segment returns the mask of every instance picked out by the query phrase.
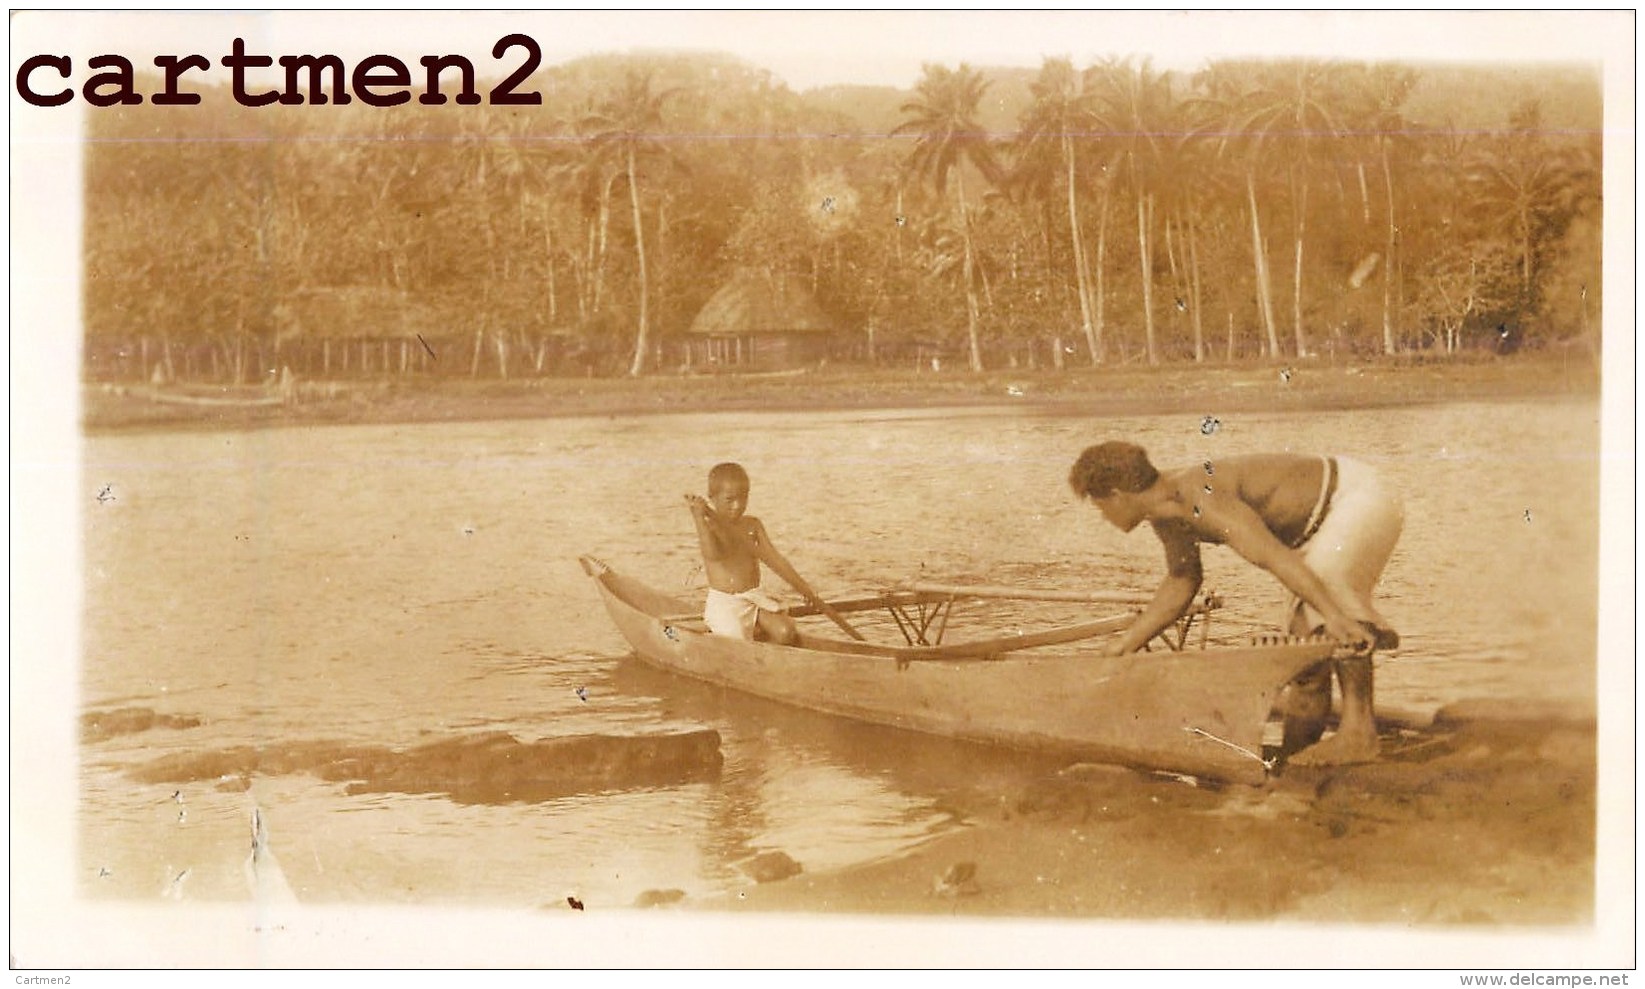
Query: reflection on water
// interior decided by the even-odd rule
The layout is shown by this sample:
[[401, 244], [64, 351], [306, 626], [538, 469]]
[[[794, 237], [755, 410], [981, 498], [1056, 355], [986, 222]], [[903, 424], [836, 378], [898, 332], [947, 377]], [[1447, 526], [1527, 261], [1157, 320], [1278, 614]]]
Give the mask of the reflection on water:
[[[1066, 467], [1086, 444], [1131, 436], [1167, 465], [1269, 448], [1350, 453], [1377, 465], [1406, 492], [1407, 528], [1383, 582], [1384, 609], [1405, 637], [1401, 652], [1381, 660], [1379, 697], [1387, 706], [1428, 707], [1475, 695], [1594, 697], [1598, 409], [1589, 403], [1468, 405], [1297, 415], [1223, 415], [1215, 433], [1201, 433], [1199, 416], [1102, 419], [1015, 412], [696, 415], [96, 437], [87, 441], [86, 483], [113, 493], [86, 511], [83, 703], [87, 711], [142, 707], [164, 716], [147, 730], [107, 735], [85, 743], [81, 843], [86, 889], [104, 895], [150, 897], [181, 882], [187, 898], [242, 898], [250, 811], [260, 807], [288, 878], [304, 900], [558, 904], [567, 896], [618, 906], [657, 888], [699, 895], [749, 881], [738, 866], [762, 852], [783, 851], [813, 871], [893, 853], [1048, 767], [1031, 760], [803, 715], [636, 669], [575, 560], [586, 551], [668, 590], [702, 583], [681, 493], [701, 490], [708, 465], [739, 459], [753, 475], [751, 506], [789, 557], [825, 593], [850, 593], [917, 576], [1050, 588], [1148, 589], [1161, 573], [1160, 549], [1146, 533], [1119, 534], [1066, 491]], [[401, 752], [498, 731], [529, 744], [570, 735], [671, 732], [706, 727], [720, 732], [725, 764], [716, 777], [517, 802], [457, 802], [442, 794], [354, 793], [305, 769], [163, 783], [138, 780], [139, 767], [162, 758], [320, 743]], [[1228, 597], [1231, 622], [1268, 622], [1284, 600], [1278, 586], [1222, 550], [1207, 551], [1207, 585]]]

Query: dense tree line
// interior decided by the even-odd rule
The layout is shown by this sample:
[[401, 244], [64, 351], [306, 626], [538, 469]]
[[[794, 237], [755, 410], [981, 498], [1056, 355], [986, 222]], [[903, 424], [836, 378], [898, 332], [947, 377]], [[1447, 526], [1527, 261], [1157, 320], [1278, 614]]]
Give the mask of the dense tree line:
[[122, 106], [89, 111], [85, 236], [87, 373], [249, 381], [279, 365], [310, 375], [424, 371], [473, 374], [645, 373], [675, 366], [675, 342], [714, 289], [739, 267], [801, 275], [841, 326], [841, 357], [885, 361], [915, 342], [978, 368], [1025, 361], [1050, 365], [1363, 355], [1543, 344], [1597, 332], [1600, 256], [1600, 126], [1549, 126], [1536, 93], [1515, 101], [1490, 128], [1412, 119], [1408, 104], [1424, 70], [1395, 64], [1218, 61], [1191, 75], [1156, 72], [1146, 59], [1115, 59], [1084, 67], [1053, 58], [1025, 79], [932, 64], [887, 120], [847, 90], [797, 94], [760, 69], [728, 58], [596, 56], [539, 74], [542, 106], [245, 107], [212, 90], [200, 106]]

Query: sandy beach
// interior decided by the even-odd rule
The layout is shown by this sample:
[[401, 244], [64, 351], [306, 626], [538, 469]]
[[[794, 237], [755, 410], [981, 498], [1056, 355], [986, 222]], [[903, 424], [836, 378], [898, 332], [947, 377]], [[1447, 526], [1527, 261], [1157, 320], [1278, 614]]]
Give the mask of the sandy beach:
[[[969, 827], [937, 838], [904, 856], [827, 874], [802, 874], [695, 905], [713, 911], [832, 911], [889, 914], [1386, 924], [1443, 929], [1529, 925], [1580, 926], [1595, 919], [1595, 732], [1591, 712], [1539, 704], [1460, 703], [1421, 726], [1385, 724], [1382, 761], [1362, 766], [1284, 771], [1262, 787], [1227, 786], [1160, 775], [1141, 788], [1131, 771], [1099, 766], [1072, 766], [992, 801], [958, 809]], [[1168, 810], [1174, 826], [1159, 827], [1161, 809]]]
[[87, 384], [83, 389], [82, 426], [88, 433], [135, 429], [226, 428], [335, 423], [408, 423], [749, 410], [930, 409], [1017, 405], [1088, 415], [1183, 413], [1221, 417], [1234, 412], [1312, 411], [1487, 400], [1591, 397], [1599, 395], [1600, 369], [1584, 350], [1540, 355], [1427, 362], [1393, 359], [1346, 364], [1117, 366], [1097, 369], [922, 372], [835, 367], [778, 375], [652, 375], [639, 378], [546, 378], [510, 381], [477, 381], [449, 378], [372, 381], [295, 382], [283, 404], [258, 404], [278, 391], [195, 386], [181, 403], [144, 385]]

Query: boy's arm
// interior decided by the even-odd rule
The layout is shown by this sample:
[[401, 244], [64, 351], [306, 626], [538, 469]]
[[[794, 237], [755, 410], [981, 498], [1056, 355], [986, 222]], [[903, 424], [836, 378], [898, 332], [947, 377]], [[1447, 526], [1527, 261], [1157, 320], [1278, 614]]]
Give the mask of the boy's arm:
[[820, 600], [816, 592], [811, 586], [773, 545], [762, 523], [755, 519], [750, 519], [754, 529], [756, 553], [761, 562], [802, 595], [809, 602], [814, 603]]
[[711, 510], [706, 500], [699, 495], [687, 494], [684, 497], [698, 536], [702, 554], [705, 559], [719, 559], [723, 554], [723, 547], [718, 526], [711, 519]]
[[750, 519], [758, 559], [803, 595], [807, 602], [813, 604], [853, 638], [863, 642], [864, 636], [858, 631], [832, 606], [821, 598], [811, 586], [773, 545], [762, 523], [757, 519]]

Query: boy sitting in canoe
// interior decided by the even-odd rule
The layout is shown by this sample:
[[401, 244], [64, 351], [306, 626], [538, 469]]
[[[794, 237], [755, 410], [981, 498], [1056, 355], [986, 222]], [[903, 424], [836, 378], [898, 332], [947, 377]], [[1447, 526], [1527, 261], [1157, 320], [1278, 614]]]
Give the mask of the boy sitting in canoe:
[[1284, 745], [1295, 763], [1318, 765], [1371, 761], [1379, 752], [1372, 705], [1372, 649], [1397, 647], [1398, 637], [1372, 603], [1371, 594], [1401, 533], [1404, 513], [1399, 499], [1368, 465], [1348, 458], [1271, 454], [1237, 456], [1160, 473], [1137, 445], [1116, 441], [1086, 448], [1069, 473], [1069, 483], [1078, 496], [1092, 501], [1110, 523], [1127, 532], [1147, 520], [1164, 547], [1169, 571], [1149, 604], [1105, 652], [1114, 656], [1137, 650], [1177, 619], [1193, 601], [1202, 581], [1200, 544], [1223, 544], [1276, 577], [1293, 594], [1285, 619], [1290, 634], [1325, 633], [1359, 654], [1334, 664], [1343, 689], [1343, 709], [1338, 731], [1319, 743], [1330, 706], [1331, 668], [1296, 679], [1287, 689]]
[[751, 485], [745, 469], [736, 463], [722, 463], [712, 467], [708, 477], [708, 499], [692, 494], [684, 495], [699, 537], [709, 588], [703, 617], [712, 633], [744, 639], [764, 638], [787, 646], [799, 641], [795, 621], [783, 612], [783, 604], [760, 589], [762, 562], [824, 613], [833, 612], [771, 542], [760, 519], [745, 514]]

